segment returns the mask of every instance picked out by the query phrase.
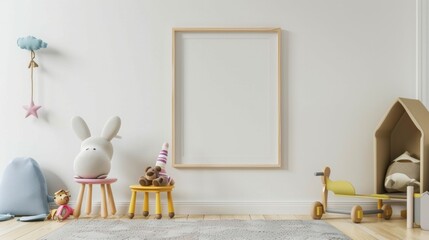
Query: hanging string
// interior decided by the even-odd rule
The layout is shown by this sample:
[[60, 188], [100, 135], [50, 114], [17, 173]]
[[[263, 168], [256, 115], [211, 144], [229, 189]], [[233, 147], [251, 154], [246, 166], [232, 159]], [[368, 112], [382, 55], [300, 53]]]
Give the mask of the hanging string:
[[32, 49], [31, 52], [31, 60], [28, 66], [29, 69], [30, 67], [31, 73], [31, 100], [33, 103], [33, 94], [34, 90], [33, 92], [34, 87], [32, 86], [34, 85], [33, 82], [33, 72], [34, 68], [38, 67], [38, 64], [34, 61], [35, 57], [35, 53]]

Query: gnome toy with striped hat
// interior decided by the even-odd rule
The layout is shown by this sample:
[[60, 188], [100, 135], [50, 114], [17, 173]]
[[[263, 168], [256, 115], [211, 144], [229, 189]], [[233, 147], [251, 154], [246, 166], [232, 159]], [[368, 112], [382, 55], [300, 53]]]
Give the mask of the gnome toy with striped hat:
[[165, 168], [166, 168], [167, 159], [168, 155], [168, 149], [169, 145], [168, 143], [164, 143], [162, 147], [162, 149], [159, 154], [156, 163], [155, 167], [160, 167], [161, 169], [159, 172], [159, 176], [157, 179], [153, 180], [153, 185], [158, 186], [174, 185], [174, 180], [169, 176], [168, 175]]

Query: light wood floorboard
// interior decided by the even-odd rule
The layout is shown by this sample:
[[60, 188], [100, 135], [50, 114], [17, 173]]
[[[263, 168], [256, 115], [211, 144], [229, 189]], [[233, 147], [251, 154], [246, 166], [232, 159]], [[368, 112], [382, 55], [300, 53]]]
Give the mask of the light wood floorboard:
[[203, 220], [220, 220], [220, 215], [204, 215], [203, 218]]
[[194, 215], [188, 215], [188, 220], [202, 220], [204, 219], [204, 215], [200, 214], [196, 214]]
[[251, 220], [265, 220], [265, 219], [264, 215], [250, 215]]
[[[353, 239], [365, 240], [382, 239], [411, 239], [415, 240], [422, 239], [429, 239], [429, 231], [424, 231], [419, 228], [407, 229], [405, 219], [398, 217], [394, 217], [390, 220], [385, 220], [374, 217], [365, 217], [360, 224], [353, 224], [348, 216], [333, 214], [325, 214], [322, 219]], [[54, 221], [34, 222], [19, 222], [14, 219], [8, 221], [0, 222], [0, 240], [18, 239], [22, 240], [37, 239], [42, 237], [75, 220], [71, 219], [61, 222]], [[218, 215], [195, 215], [179, 214], [174, 217], [173, 221], [217, 220], [312, 220], [308, 215]], [[142, 219], [155, 220], [155, 215], [150, 215], [144, 218], [141, 214], [134, 216], [134, 219]], [[115, 216], [110, 216], [106, 219], [128, 219], [128, 215], [119, 215]], [[98, 216], [86, 216], [79, 219], [90, 219], [99, 218]], [[169, 219], [168, 216], [163, 216], [164, 219]]]
[[[188, 215], [182, 214], [177, 214], [177, 216], [176, 214], [172, 220], [175, 221], [187, 221], [188, 219]], [[164, 217], [163, 215], [163, 218], [167, 219], [171, 219], [168, 216]]]

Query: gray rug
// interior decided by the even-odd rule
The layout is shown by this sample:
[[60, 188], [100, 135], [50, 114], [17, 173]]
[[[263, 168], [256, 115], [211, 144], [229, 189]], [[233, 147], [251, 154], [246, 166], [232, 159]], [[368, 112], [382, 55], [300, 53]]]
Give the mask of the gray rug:
[[271, 240], [284, 239], [304, 240], [317, 239], [350, 239], [342, 233], [332, 226], [323, 221], [283, 220], [213, 220], [197, 221], [151, 220], [137, 219], [131, 220], [127, 219], [113, 220], [74, 220], [41, 239], [51, 240], [100, 239], [106, 240], [107, 239], [145, 239], [152, 240], [156, 239], [187, 240], [246, 240], [251, 239], [260, 240], [267, 239]]

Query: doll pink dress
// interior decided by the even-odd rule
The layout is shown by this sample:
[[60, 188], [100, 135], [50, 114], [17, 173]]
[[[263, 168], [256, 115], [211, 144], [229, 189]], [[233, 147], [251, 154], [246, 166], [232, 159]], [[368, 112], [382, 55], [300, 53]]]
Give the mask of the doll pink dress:
[[58, 217], [62, 216], [62, 220], [64, 220], [68, 218], [69, 216], [73, 214], [74, 209], [72, 208], [68, 205], [62, 205], [57, 209], [56, 216]]

